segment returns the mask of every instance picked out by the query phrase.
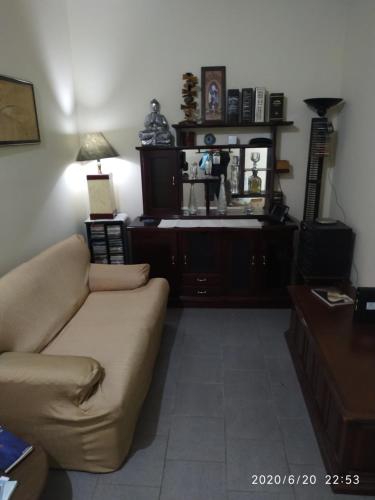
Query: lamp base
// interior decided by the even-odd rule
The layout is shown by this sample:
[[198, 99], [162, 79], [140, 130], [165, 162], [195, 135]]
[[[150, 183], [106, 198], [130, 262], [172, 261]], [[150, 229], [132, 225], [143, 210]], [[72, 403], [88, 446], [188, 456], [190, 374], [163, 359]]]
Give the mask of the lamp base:
[[98, 174], [96, 175], [87, 175], [88, 190], [89, 194], [90, 214], [90, 218], [95, 220], [100, 219], [111, 219], [115, 218], [117, 214], [117, 210], [115, 206], [115, 202], [113, 190], [112, 175], [110, 174]]

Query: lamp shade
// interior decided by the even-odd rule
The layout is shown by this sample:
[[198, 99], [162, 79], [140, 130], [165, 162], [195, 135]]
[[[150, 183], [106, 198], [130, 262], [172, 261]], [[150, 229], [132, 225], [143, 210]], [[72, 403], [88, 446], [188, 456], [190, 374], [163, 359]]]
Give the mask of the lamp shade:
[[84, 161], [99, 160], [105, 158], [110, 158], [120, 156], [117, 152], [106, 139], [100, 131], [96, 133], [89, 133], [85, 135], [82, 145], [79, 151], [77, 156], [76, 161]]

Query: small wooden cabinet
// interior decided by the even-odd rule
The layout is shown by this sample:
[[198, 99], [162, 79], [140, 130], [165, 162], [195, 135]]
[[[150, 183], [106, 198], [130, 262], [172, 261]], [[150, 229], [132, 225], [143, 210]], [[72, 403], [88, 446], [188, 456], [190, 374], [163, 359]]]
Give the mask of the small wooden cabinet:
[[262, 306], [284, 306], [288, 304], [286, 288], [290, 283], [290, 276], [293, 253], [293, 237], [296, 224], [275, 225], [267, 224], [261, 229], [204, 228], [188, 228], [158, 229], [156, 220], [151, 226], [137, 218], [128, 228], [132, 263], [148, 262], [151, 266], [151, 275], [165, 277], [170, 282], [172, 298], [185, 305]]
[[162, 217], [180, 214], [180, 199], [181, 181], [180, 177], [181, 173], [182, 152], [176, 149], [150, 148], [141, 148], [141, 165], [143, 196], [143, 208], [145, 217]]

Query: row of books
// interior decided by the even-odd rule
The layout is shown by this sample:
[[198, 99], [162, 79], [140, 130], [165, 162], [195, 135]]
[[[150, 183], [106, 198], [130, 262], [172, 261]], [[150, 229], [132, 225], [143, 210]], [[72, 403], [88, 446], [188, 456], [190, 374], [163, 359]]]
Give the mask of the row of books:
[[280, 121], [284, 119], [284, 93], [269, 93], [265, 87], [256, 87], [254, 88], [243, 88], [242, 92], [238, 89], [229, 89], [227, 103], [227, 123], [232, 124], [245, 124], [258, 123], [270, 121]]

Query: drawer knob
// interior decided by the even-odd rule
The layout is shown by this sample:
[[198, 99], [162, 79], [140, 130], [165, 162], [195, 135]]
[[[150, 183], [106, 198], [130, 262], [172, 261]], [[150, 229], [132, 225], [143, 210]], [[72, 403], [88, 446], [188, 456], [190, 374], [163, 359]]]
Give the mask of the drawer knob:
[[199, 295], [205, 295], [207, 294], [207, 290], [198, 290], [197, 293]]
[[208, 281], [207, 278], [196, 278], [196, 281], [199, 282], [207, 282]]

